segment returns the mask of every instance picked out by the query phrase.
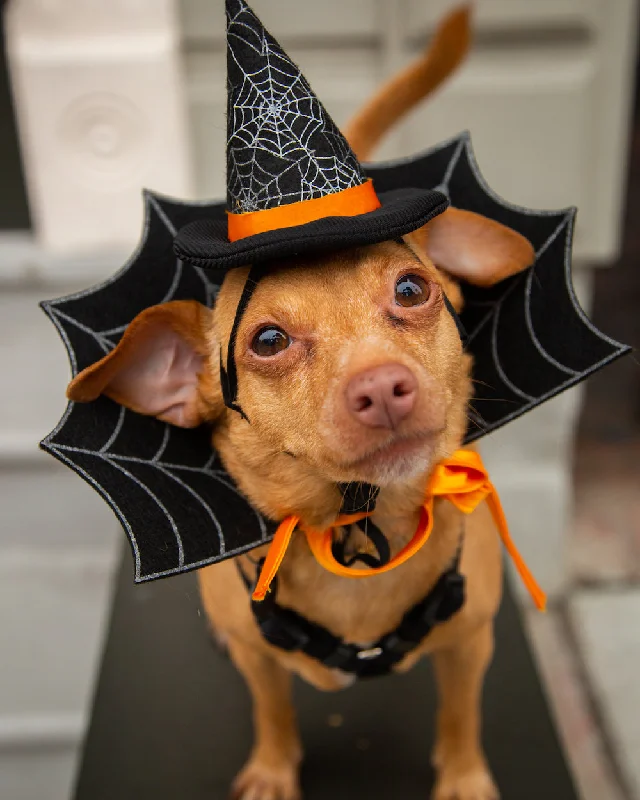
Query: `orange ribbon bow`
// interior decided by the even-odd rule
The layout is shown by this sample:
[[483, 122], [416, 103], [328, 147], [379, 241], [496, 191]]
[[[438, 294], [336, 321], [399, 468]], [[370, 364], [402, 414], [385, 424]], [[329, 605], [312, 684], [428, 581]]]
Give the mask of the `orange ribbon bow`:
[[293, 532], [299, 526], [305, 534], [309, 546], [318, 563], [334, 574], [345, 577], [362, 578], [374, 576], [391, 570], [403, 563], [416, 553], [430, 537], [433, 525], [433, 505], [435, 497], [444, 497], [465, 514], [469, 514], [485, 499], [502, 540], [537, 608], [544, 611], [546, 604], [546, 596], [529, 570], [511, 538], [505, 516], [496, 489], [490, 481], [480, 456], [476, 452], [460, 449], [436, 467], [429, 481], [417, 528], [411, 540], [386, 565], [368, 569], [347, 567], [337, 562], [332, 552], [333, 529], [351, 524], [370, 515], [366, 513], [339, 516], [329, 530], [319, 531], [301, 524], [298, 516], [288, 516], [279, 526], [271, 544], [252, 597], [258, 602], [264, 599], [283, 559]]

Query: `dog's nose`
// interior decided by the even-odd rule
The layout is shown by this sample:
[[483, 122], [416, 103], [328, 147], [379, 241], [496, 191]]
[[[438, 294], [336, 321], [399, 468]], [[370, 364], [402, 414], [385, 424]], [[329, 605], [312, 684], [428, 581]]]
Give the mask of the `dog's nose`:
[[345, 391], [347, 408], [353, 417], [368, 427], [395, 429], [401, 421], [409, 415], [415, 406], [418, 387], [417, 380], [409, 368], [397, 363], [391, 363], [369, 369], [356, 374], [348, 383]]

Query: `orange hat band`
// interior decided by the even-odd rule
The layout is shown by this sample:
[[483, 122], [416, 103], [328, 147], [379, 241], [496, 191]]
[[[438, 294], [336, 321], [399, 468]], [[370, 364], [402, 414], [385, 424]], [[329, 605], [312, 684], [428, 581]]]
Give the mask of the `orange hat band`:
[[227, 212], [228, 224], [228, 240], [232, 242], [264, 232], [302, 225], [322, 218], [334, 216], [356, 216], [376, 210], [381, 204], [373, 187], [373, 181], [369, 180], [364, 183], [344, 190], [317, 198], [258, 211], [239, 214]]

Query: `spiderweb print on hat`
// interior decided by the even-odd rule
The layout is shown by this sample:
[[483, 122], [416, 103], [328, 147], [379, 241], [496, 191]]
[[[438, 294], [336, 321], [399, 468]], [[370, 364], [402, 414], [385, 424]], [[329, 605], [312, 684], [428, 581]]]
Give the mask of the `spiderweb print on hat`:
[[242, 0], [227, 2], [228, 25], [227, 36], [228, 103], [227, 196], [228, 210], [234, 213], [252, 212], [320, 197], [363, 184], [365, 177], [355, 155], [297, 67]]

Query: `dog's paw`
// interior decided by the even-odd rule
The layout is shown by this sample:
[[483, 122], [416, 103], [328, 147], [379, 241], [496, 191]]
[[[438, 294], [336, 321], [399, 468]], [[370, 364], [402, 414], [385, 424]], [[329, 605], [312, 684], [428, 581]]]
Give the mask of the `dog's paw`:
[[264, 764], [256, 760], [250, 760], [236, 778], [232, 786], [231, 796], [232, 800], [301, 800], [297, 765], [283, 764], [277, 767]]
[[472, 769], [460, 769], [441, 767], [431, 800], [499, 800], [499, 792], [487, 767], [483, 765], [479, 765]]

